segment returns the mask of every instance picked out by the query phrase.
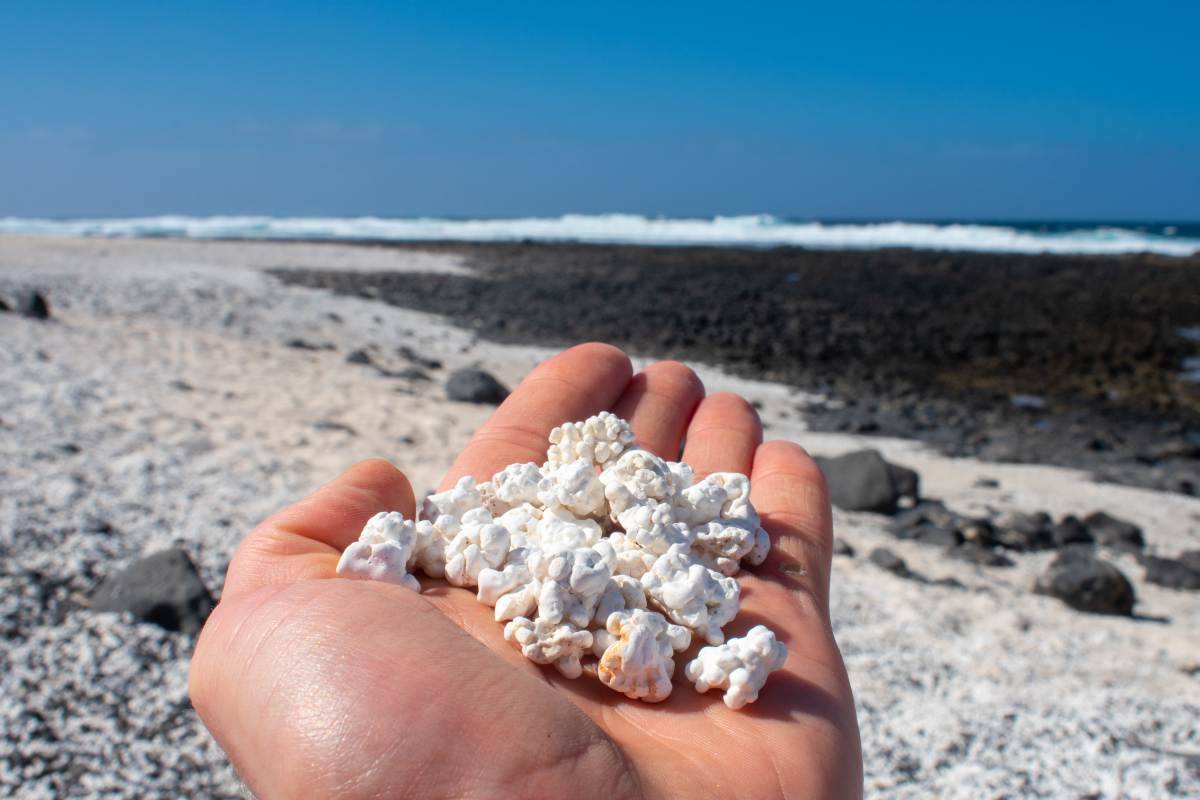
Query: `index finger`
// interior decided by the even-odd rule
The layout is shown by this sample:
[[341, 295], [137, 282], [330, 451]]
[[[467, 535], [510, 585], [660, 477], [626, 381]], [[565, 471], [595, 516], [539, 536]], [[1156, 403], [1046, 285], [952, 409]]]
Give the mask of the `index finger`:
[[472, 475], [478, 480], [485, 480], [512, 463], [533, 462], [540, 464], [545, 460], [549, 430], [564, 422], [584, 419], [612, 406], [627, 386], [632, 375], [632, 366], [627, 356], [619, 349], [607, 344], [589, 343], [573, 347], [545, 361], [530, 373], [472, 438], [456, 459], [441, 484], [439, 490], [449, 489], [463, 475]]

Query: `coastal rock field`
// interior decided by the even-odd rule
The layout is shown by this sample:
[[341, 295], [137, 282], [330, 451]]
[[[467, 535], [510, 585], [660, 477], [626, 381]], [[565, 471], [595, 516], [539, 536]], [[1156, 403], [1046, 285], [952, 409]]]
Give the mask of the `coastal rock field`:
[[[27, 797], [244, 797], [246, 790], [189, 705], [186, 672], [195, 634], [188, 619], [220, 596], [224, 572], [237, 542], [260, 520], [363, 458], [382, 455], [407, 472], [419, 496], [432, 489], [470, 435], [529, 369], [567, 340], [592, 336], [567, 325], [556, 334], [500, 326], [519, 284], [560, 268], [572, 285], [603, 293], [604, 302], [572, 309], [614, 327], [628, 323], [622, 301], [657, 284], [630, 265], [631, 248], [570, 249], [469, 246], [396, 247], [0, 236], [0, 613], [0, 794]], [[1060, 381], [1030, 391], [1033, 371], [988, 388], [980, 370], [938, 369], [937, 385], [965, 391], [915, 392], [907, 401], [870, 386], [923, 379], [884, 350], [852, 361], [852, 335], [812, 327], [807, 348], [837, 343], [806, 373], [784, 337], [775, 353], [718, 320], [738, 284], [704, 276], [682, 329], [668, 313], [660, 326], [693, 338], [630, 343], [640, 365], [663, 355], [693, 357], [708, 391], [737, 390], [759, 407], [769, 438], [792, 438], [826, 459], [872, 449], [843, 503], [872, 510], [835, 510], [832, 622], [855, 688], [868, 797], [1200, 797], [1200, 595], [1190, 579], [1200, 545], [1200, 501], [1181, 484], [1200, 472], [1188, 444], [1194, 399], [1166, 375], [1188, 353], [1173, 331], [1192, 322], [1195, 263], [1146, 264], [1162, 294], [1179, 295], [1152, 325], [1157, 294], [1142, 288], [1129, 340], [1115, 333], [1097, 372], [1126, 401], [1105, 400], [1084, 384], [1065, 343], [1038, 369], [1063, 372]], [[868, 270], [906, 269], [959, 291], [919, 302], [979, 306], [996, 287], [969, 287], [952, 253], [921, 267], [921, 256], [855, 255], [849, 284], [840, 288], [837, 257], [771, 266], [762, 251], [738, 269], [775, 269], [775, 289], [755, 288], [763, 303], [786, 289], [793, 303], [758, 323], [801, 337], [814, 319], [851, 326], [853, 317], [827, 313], [841, 292], [862, 291]], [[175, 547], [168, 568], [200, 579], [167, 604], [132, 604], [115, 581], [142, 558]], [[1068, 292], [1092, 265], [1126, 288], [1122, 260], [1015, 260], [1009, 280], [1049, 273]], [[937, 326], [904, 330], [904, 348], [965, 341], [966, 312], [942, 341]], [[1092, 359], [1104, 316], [1102, 304], [1069, 321]], [[1092, 579], [1081, 580], [1100, 613], [1077, 610], [1060, 596], [1084, 597], [1079, 575], [1106, 575], [1098, 601]], [[677, 277], [717, 257], [706, 252], [658, 266]], [[984, 390], [1005, 406], [983, 427], [975, 417]], [[908, 318], [889, 311], [868, 332], [879, 338]], [[46, 315], [22, 313], [34, 290], [45, 300]], [[705, 349], [707, 319], [728, 341]], [[1061, 458], [1041, 458], [1063, 429]], [[1072, 423], [1069, 397], [1090, 396]], [[1049, 334], [1029, 322], [1029, 342]], [[998, 308], [1036, 300], [1015, 294]], [[1112, 446], [1088, 450], [1087, 434]]]

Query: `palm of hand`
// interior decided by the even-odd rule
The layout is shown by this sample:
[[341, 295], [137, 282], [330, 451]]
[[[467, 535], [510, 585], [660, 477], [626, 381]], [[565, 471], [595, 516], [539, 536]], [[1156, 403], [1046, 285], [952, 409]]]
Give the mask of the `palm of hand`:
[[[853, 797], [861, 794], [861, 758], [851, 692], [827, 618], [831, 528], [828, 499], [818, 469], [801, 449], [788, 443], [763, 444], [755, 411], [731, 394], [705, 397], [696, 376], [680, 364], [656, 364], [631, 380], [628, 358], [612, 348], [589, 344], [567, 351], [538, 368], [473, 439], [444, 480], [447, 485], [463, 473], [485, 478], [512, 461], [542, 460], [549, 427], [610, 408], [631, 421], [641, 445], [673, 458], [686, 434], [685, 459], [700, 473], [737, 470], [751, 475], [754, 502], [772, 536], [773, 555], [752, 574], [742, 573], [742, 609], [726, 634], [737, 636], [755, 624], [767, 623], [790, 649], [786, 667], [772, 675], [758, 702], [738, 712], [728, 709], [714, 692], [701, 696], [682, 686], [660, 705], [629, 700], [591, 679], [569, 681], [521, 656], [473, 593], [422, 579], [423, 593], [374, 582], [332, 580], [339, 553], [373, 512], [396, 509], [412, 517], [415, 503], [407, 479], [384, 461], [363, 462], [305, 500], [267, 519], [241, 544], [229, 570], [222, 599], [197, 644], [191, 675], [192, 702], [251, 788], [261, 797], [811, 797]], [[681, 665], [700, 647], [698, 643], [676, 660]]]

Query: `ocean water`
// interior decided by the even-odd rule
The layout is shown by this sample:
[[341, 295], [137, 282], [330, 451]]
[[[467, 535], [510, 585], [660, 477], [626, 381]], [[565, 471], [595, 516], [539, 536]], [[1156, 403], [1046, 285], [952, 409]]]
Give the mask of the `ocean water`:
[[1104, 254], [1148, 252], [1171, 256], [1190, 256], [1200, 251], [1200, 223], [1144, 223], [1047, 221], [1019, 222], [865, 220], [794, 220], [768, 215], [727, 216], [708, 218], [670, 218], [623, 214], [584, 215], [573, 214], [551, 217], [458, 219], [429, 217], [394, 218], [364, 217], [181, 216], [75, 219], [0, 218], [0, 233], [111, 237], [174, 237], [204, 239], [259, 239], [449, 241], [524, 241], [768, 247], [795, 246], [817, 249], [869, 249], [887, 247], [1015, 253]]

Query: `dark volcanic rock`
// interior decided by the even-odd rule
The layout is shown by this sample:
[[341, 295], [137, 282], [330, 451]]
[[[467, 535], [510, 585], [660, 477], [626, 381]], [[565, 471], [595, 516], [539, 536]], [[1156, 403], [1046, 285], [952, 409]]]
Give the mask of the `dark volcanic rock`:
[[1102, 545], [1116, 549], [1137, 550], [1144, 548], [1145, 542], [1142, 531], [1138, 526], [1132, 523], [1110, 515], [1105, 512], [1094, 512], [1086, 517], [1083, 521], [1097, 542]]
[[1196, 571], [1200, 571], [1200, 550], [1191, 550], [1180, 553], [1179, 560], [1191, 569]]
[[868, 557], [870, 561], [878, 567], [901, 577], [910, 577], [912, 574], [909, 570], [905, 561], [889, 549], [876, 547], [872, 550]]
[[17, 311], [23, 316], [33, 319], [44, 320], [49, 319], [51, 315], [49, 305], [44, 296], [39, 291], [31, 291], [20, 300]]
[[854, 547], [848, 542], [840, 537], [836, 537], [833, 542], [832, 553], [836, 555], [853, 558], [856, 552]]
[[989, 548], [973, 543], [965, 543], [958, 547], [951, 548], [946, 550], [946, 555], [955, 559], [983, 566], [1002, 568], [1014, 566], [1014, 562], [1008, 557]]
[[336, 348], [332, 343], [314, 343], [301, 338], [293, 338], [285, 341], [285, 346], [290, 348], [311, 351], [332, 350]]
[[476, 369], [460, 369], [451, 374], [446, 384], [446, 392], [448, 399], [456, 401], [497, 405], [507, 398], [509, 391], [492, 374]]
[[1059, 548], [1079, 544], [1092, 544], [1095, 540], [1085, 524], [1073, 515], [1066, 515], [1051, 530], [1051, 536], [1054, 546]]
[[414, 367], [410, 367], [399, 370], [391, 370], [376, 366], [376, 369], [380, 376], [387, 378], [391, 378], [412, 381], [427, 381], [431, 380], [430, 376], [422, 370]]
[[1000, 515], [994, 520], [995, 536], [997, 543], [1006, 548], [1019, 551], [1030, 551], [1048, 549], [1054, 547], [1053, 522], [1049, 515], [1043, 512], [1029, 513], [1010, 511]]
[[0, 313], [12, 311], [11, 307], [3, 297], [0, 297]]
[[1189, 590], [1200, 590], [1200, 570], [1193, 569], [1190, 565], [1180, 560], [1149, 556], [1145, 556], [1140, 560], [1145, 570], [1145, 579], [1149, 582], [1172, 589]]
[[168, 630], [197, 633], [213, 607], [213, 600], [187, 553], [176, 547], [152, 554], [132, 563], [122, 571], [103, 580], [92, 595], [91, 608], [100, 611], [130, 612], [142, 620], [157, 624]]
[[372, 364], [372, 359], [368, 351], [360, 348], [352, 351], [348, 353], [345, 359], [347, 363], [366, 365]]
[[904, 496], [915, 500], [919, 491], [919, 479], [914, 471], [888, 463], [876, 450], [862, 450], [835, 457], [815, 457], [825, 476], [829, 487], [832, 502], [840, 508], [851, 511], [871, 511], [890, 514], [896, 511], [899, 500]]
[[920, 525], [916, 527], [906, 530], [903, 537], [924, 544], [945, 547], [955, 547], [963, 542], [961, 535], [954, 530], [930, 525]]
[[1134, 589], [1126, 577], [1112, 564], [1098, 559], [1086, 548], [1071, 547], [1061, 551], [1037, 580], [1035, 587], [1037, 593], [1056, 597], [1073, 608], [1093, 613], [1131, 616], [1135, 601]]
[[406, 345], [398, 348], [397, 353], [403, 358], [418, 367], [428, 370], [435, 370], [440, 369], [443, 365], [440, 360], [424, 357], [415, 352], [411, 347]]

